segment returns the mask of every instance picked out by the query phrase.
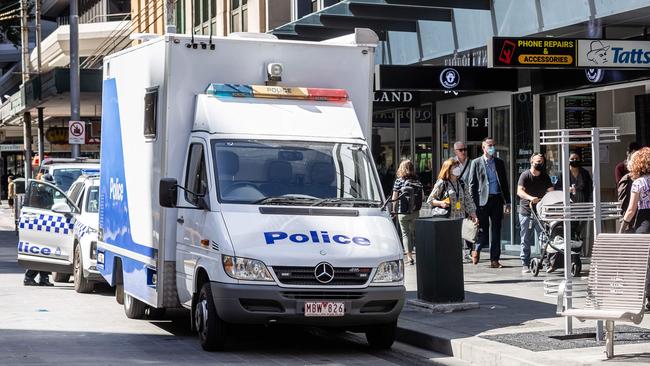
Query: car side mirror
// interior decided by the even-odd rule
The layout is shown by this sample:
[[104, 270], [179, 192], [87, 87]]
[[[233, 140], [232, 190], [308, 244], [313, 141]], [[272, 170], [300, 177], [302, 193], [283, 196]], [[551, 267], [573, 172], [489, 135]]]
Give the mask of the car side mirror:
[[178, 193], [177, 186], [178, 188], [177, 180], [173, 178], [161, 178], [159, 186], [159, 202], [160, 206], [170, 208], [175, 208], [177, 205], [177, 199]]
[[54, 213], [64, 214], [65, 215], [73, 213], [71, 208], [67, 203], [63, 202], [56, 202], [58, 203], [54, 203], [51, 209]]

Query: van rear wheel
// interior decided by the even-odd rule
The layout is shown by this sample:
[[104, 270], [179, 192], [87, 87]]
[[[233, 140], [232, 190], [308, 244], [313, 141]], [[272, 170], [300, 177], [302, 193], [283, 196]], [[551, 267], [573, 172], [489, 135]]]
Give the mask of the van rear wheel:
[[210, 283], [208, 282], [202, 285], [194, 311], [195, 327], [198, 332], [200, 343], [203, 349], [207, 351], [223, 350], [226, 340], [226, 323], [219, 318], [215, 307], [211, 292]]
[[146, 308], [146, 304], [126, 293], [124, 293], [124, 310], [127, 317], [131, 319], [140, 319], [144, 317]]
[[373, 326], [367, 329], [365, 333], [366, 334], [366, 338], [370, 347], [376, 349], [390, 349], [395, 339], [396, 334], [397, 322], [386, 324]]

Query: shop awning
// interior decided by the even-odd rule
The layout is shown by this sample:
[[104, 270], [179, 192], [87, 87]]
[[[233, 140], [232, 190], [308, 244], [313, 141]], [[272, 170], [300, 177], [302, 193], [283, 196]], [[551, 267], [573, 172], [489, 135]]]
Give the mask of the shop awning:
[[319, 41], [353, 33], [355, 28], [369, 28], [376, 32], [382, 41], [386, 39], [386, 32], [392, 31], [407, 32], [416, 32], [418, 20], [451, 22], [453, 17], [452, 10], [456, 8], [482, 10], [490, 10], [490, 0], [345, 0], [317, 12], [310, 14], [295, 21], [274, 29], [270, 32], [280, 38]]

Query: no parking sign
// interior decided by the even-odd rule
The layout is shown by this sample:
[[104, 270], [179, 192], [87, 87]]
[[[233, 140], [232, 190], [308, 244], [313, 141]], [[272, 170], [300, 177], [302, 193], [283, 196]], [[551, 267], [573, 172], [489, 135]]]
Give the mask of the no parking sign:
[[69, 121], [69, 129], [68, 133], [69, 139], [69, 144], [85, 144], [85, 121]]

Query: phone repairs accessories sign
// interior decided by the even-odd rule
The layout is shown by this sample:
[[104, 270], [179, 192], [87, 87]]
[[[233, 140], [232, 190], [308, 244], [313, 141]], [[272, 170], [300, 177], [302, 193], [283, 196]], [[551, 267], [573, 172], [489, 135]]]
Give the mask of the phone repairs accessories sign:
[[577, 49], [577, 42], [575, 39], [553, 38], [521, 38], [493, 37], [488, 46], [488, 67], [532, 68], [537, 67], [552, 67], [559, 68], [576, 67], [577, 63], [576, 57]]
[[69, 121], [69, 125], [68, 142], [70, 144], [85, 144], [85, 121]]
[[650, 67], [650, 41], [632, 41], [610, 40], [578, 40], [578, 66], [592, 68], [646, 68]]

